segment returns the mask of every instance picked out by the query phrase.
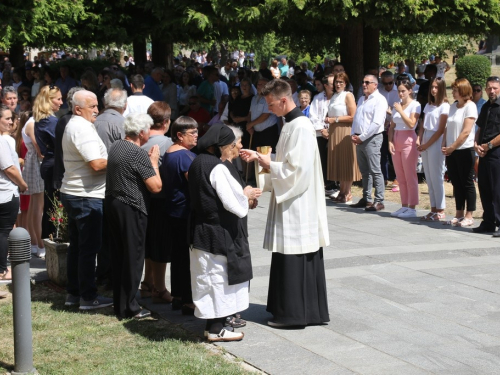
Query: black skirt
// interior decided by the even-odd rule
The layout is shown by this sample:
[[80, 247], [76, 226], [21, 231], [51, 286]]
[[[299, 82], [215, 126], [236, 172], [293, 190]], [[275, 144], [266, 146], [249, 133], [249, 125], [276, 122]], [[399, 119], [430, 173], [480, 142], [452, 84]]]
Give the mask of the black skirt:
[[267, 305], [267, 311], [273, 314], [276, 322], [284, 324], [302, 326], [310, 324], [321, 324], [329, 321], [328, 305], [324, 264], [322, 247], [317, 252], [300, 255], [286, 255], [279, 253], [273, 253], [272, 257]]
[[148, 212], [148, 222], [146, 235], [145, 258], [160, 263], [167, 263], [171, 261], [171, 253], [168, 244], [168, 236], [169, 232], [168, 227], [168, 219], [165, 208], [166, 204], [164, 198], [154, 198], [150, 200]]

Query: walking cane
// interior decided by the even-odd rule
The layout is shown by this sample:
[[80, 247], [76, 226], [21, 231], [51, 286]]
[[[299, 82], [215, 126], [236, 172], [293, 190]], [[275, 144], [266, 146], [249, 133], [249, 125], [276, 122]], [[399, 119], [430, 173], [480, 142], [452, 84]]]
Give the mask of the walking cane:
[[[245, 179], [245, 183], [247, 183], [248, 179], [248, 174], [249, 164], [247, 161], [246, 170]], [[250, 136], [249, 146], [248, 149], [251, 149], [253, 137], [253, 132]]]

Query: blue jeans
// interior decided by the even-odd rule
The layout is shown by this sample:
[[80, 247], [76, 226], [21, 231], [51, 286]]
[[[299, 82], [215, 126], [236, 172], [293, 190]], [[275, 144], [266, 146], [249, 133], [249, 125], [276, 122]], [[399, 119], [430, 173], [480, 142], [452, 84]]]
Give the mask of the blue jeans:
[[97, 290], [95, 282], [96, 260], [96, 255], [100, 251], [102, 242], [103, 212], [103, 199], [80, 197], [61, 193], [61, 201], [65, 208], [68, 216], [68, 231], [70, 244], [68, 249], [67, 262], [68, 281], [67, 292], [75, 296], [79, 296], [86, 301], [95, 299], [97, 295]]

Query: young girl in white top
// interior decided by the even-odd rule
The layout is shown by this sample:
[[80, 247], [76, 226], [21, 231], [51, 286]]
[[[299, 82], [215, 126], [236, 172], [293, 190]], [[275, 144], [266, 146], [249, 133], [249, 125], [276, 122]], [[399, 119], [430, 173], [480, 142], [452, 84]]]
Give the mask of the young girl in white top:
[[432, 221], [439, 221], [445, 219], [446, 216], [444, 210], [446, 206], [445, 199], [444, 184], [445, 162], [445, 157], [441, 150], [442, 140], [448, 117], [450, 106], [447, 101], [446, 90], [446, 85], [444, 79], [433, 78], [430, 83], [430, 88], [428, 96], [428, 103], [424, 109], [424, 124], [419, 130], [419, 134], [417, 142], [418, 146], [418, 151], [421, 153], [426, 182], [427, 182], [431, 207], [431, 212], [421, 218], [421, 220]]
[[[476, 106], [472, 100], [472, 88], [469, 82], [463, 78], [459, 78], [452, 85], [452, 94], [456, 102], [451, 105], [444, 136], [443, 143], [442, 152], [446, 157], [447, 172], [453, 186], [456, 206], [456, 214], [454, 218], [446, 223], [452, 225], [458, 225], [463, 227], [470, 226], [474, 223], [472, 215], [476, 208], [476, 192], [474, 182], [474, 165], [475, 161], [474, 142], [475, 132], [474, 123], [478, 116]], [[467, 210], [465, 214], [465, 204], [467, 201]]]
[[421, 107], [419, 102], [412, 99], [412, 87], [409, 81], [403, 81], [397, 84], [398, 93], [400, 101], [393, 104], [394, 111], [388, 134], [389, 146], [389, 151], [392, 155], [393, 164], [399, 184], [402, 207], [390, 215], [394, 217], [405, 218], [417, 217], [415, 208], [419, 201], [418, 180], [416, 169], [418, 156], [415, 127], [421, 112]]

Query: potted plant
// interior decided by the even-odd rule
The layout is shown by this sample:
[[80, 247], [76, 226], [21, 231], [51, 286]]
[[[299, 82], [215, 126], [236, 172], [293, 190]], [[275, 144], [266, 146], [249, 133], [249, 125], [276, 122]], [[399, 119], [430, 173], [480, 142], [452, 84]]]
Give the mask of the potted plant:
[[45, 255], [47, 271], [49, 279], [62, 286], [67, 285], [67, 249], [69, 245], [69, 241], [67, 229], [67, 225], [68, 221], [67, 214], [63, 206], [56, 194], [51, 200], [52, 206], [49, 212], [49, 219], [54, 225], [55, 229], [55, 233], [51, 234], [48, 239], [44, 239], [44, 242], [46, 250], [46, 255]]

